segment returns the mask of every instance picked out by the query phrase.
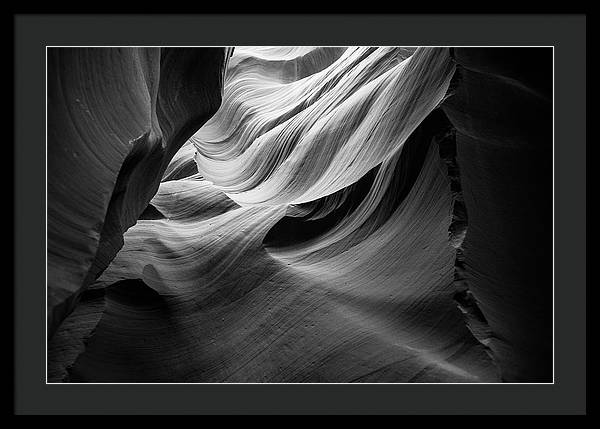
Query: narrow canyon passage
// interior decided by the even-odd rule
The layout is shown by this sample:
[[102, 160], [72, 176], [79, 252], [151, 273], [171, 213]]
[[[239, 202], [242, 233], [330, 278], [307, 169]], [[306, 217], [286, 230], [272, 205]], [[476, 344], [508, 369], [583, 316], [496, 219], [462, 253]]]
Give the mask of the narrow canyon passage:
[[552, 381], [552, 100], [550, 51], [491, 48], [315, 47], [240, 47], [232, 48], [149, 48], [59, 49], [49, 54], [49, 76], [48, 209], [48, 382], [455, 382]]

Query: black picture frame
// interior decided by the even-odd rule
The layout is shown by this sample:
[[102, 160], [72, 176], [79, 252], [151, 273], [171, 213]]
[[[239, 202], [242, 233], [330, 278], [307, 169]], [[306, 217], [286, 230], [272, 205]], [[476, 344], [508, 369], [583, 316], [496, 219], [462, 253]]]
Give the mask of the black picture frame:
[[[374, 414], [584, 414], [586, 409], [586, 15], [183, 15], [14, 15], [14, 76], [15, 130], [14, 153], [14, 308], [15, 328], [14, 411], [18, 414], [266, 414]], [[262, 385], [58, 384], [45, 384], [45, 296], [46, 292], [45, 201], [45, 46], [52, 45], [207, 45], [231, 46], [252, 45], [478, 45], [519, 45], [554, 46], [555, 70], [554, 102], [555, 152], [555, 382], [551, 384], [462, 385]]]

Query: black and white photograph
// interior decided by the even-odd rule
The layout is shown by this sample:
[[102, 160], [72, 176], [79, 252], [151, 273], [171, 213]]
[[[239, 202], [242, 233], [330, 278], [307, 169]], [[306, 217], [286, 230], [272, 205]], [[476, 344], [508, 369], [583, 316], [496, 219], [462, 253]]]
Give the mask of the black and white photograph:
[[552, 259], [553, 47], [347, 46], [127, 47], [47, 47], [47, 381], [56, 383], [553, 383], [553, 302]]
[[265, 5], [245, 5], [250, 12], [155, 13], [151, 8], [129, 11], [124, 3], [118, 13], [61, 12], [13, 14], [14, 185], [13, 190], [13, 414], [18, 415], [587, 415], [587, 214], [586, 13], [464, 13], [454, 4], [451, 13], [353, 13], [294, 13], [264, 12]]

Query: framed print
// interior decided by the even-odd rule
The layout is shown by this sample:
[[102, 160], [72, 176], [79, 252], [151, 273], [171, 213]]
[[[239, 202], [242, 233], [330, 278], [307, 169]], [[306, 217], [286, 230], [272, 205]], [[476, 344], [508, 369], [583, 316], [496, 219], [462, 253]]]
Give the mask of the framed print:
[[[15, 172], [16, 413], [109, 413], [364, 414], [585, 413], [585, 16], [403, 15], [181, 15], [28, 16], [15, 16]], [[217, 37], [216, 28], [235, 29]]]

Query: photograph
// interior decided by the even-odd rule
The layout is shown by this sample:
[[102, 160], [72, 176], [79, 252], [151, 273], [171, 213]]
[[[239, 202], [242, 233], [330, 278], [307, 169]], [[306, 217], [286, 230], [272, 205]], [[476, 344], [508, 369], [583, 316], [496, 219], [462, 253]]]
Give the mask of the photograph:
[[46, 297], [45, 383], [141, 384], [553, 384], [555, 356], [554, 219], [554, 45], [297, 46], [71, 45], [45, 46]]

